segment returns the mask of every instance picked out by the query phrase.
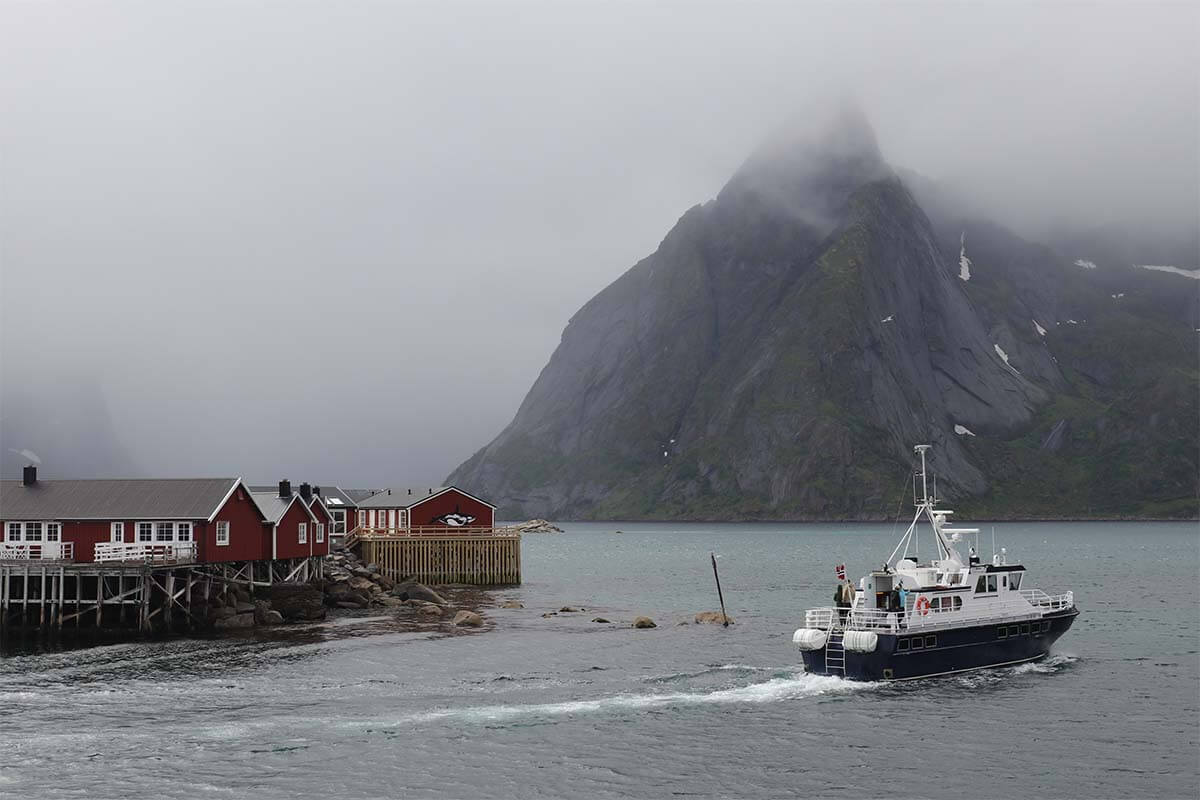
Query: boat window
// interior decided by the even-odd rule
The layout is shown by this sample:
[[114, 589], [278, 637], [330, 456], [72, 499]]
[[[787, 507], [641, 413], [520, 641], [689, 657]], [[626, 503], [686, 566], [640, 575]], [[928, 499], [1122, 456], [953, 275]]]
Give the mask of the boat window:
[[1051, 631], [1051, 622], [1049, 621], [1043, 621], [1043, 630], [1047, 632]]
[[1041, 631], [1041, 626], [1040, 622], [1035, 622], [1031, 624], [1031, 632], [1035, 635], [1040, 635]]
[[1009, 587], [1012, 590], [1019, 590], [1022, 581], [1023, 573], [1019, 573], [1010, 574]]
[[959, 596], [955, 596], [953, 599], [953, 606], [954, 610], [959, 610], [962, 608], [963, 602], [962, 598]]
[[909, 639], [899, 639], [898, 642], [898, 651], [909, 651]]
[[1021, 624], [1021, 633], [1024, 635], [1030, 635], [1030, 624]]
[[1018, 636], [1020, 632], [1018, 625], [1010, 625], [1009, 628], [1009, 636], [1014, 637]]
[[997, 628], [997, 639], [1005, 639], [1007, 636], [1007, 629], [1004, 625]]
[[986, 576], [980, 575], [977, 581], [975, 589], [975, 593], [981, 593], [986, 591]]
[[922, 638], [918, 637], [914, 637], [911, 641], [911, 650], [918, 650], [923, 648]]
[[997, 580], [997, 576], [993, 575], [989, 575], [987, 578], [987, 592], [998, 592]]
[[937, 646], [936, 636], [930, 635], [925, 637], [924, 642], [925, 648], [933, 648]]
[[1007, 588], [1007, 576], [1001, 576], [1001, 586], [1005, 588]]

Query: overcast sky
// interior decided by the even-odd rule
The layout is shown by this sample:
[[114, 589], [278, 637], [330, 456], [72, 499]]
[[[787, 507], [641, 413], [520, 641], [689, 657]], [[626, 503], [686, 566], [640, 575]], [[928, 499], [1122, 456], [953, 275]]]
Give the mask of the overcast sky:
[[[852, 95], [870, 117], [889, 161], [958, 185], [1007, 222], [1030, 232], [1056, 221], [1195, 226], [1197, 214], [1198, 19], [1194, 4], [1043, 4], [345, 2], [4, 2], [0, 2], [0, 379], [7, 391], [52, 393], [46, 408], [107, 408], [115, 435], [143, 474], [284, 477], [359, 485], [435, 483], [507, 425], [577, 307], [653, 248], [687, 207], [712, 197], [753, 147], [784, 119], [801, 119], [819, 98]], [[39, 448], [37, 423], [9, 415], [0, 448]], [[46, 469], [65, 476], [79, 471], [59, 462]]]

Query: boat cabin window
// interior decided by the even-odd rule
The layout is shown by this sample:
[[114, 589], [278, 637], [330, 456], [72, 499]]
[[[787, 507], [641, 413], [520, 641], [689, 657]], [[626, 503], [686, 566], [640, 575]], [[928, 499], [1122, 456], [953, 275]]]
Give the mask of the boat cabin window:
[[997, 639], [1003, 639], [1007, 638], [1007, 626], [1001, 626], [997, 628]]
[[911, 646], [912, 650], [918, 650], [923, 648], [923, 643], [921, 637], [914, 637], [911, 641]]
[[1017, 572], [1011, 574], [1009, 577], [1009, 590], [1018, 590], [1021, 584], [1023, 573]]
[[936, 647], [937, 642], [935, 635], [925, 636], [924, 642], [926, 650], [927, 649]]
[[998, 591], [997, 575], [980, 575], [977, 581], [975, 589], [975, 593], [993, 593]]
[[909, 651], [909, 639], [899, 639], [897, 647], [898, 651]]

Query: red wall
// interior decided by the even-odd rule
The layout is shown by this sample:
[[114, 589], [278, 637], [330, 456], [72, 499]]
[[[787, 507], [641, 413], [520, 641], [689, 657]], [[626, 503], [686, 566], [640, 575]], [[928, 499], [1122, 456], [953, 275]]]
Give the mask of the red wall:
[[[210, 562], [271, 559], [270, 526], [263, 523], [261, 514], [243, 487], [239, 486], [216, 515], [212, 523], [199, 523], [194, 534], [198, 544], [198, 560]], [[230, 542], [228, 546], [216, 546], [216, 521], [230, 521]]]
[[[310, 516], [306, 513], [304, 504], [302, 500], [292, 504], [278, 524], [276, 531], [276, 557], [281, 559], [288, 558], [307, 557], [311, 552], [315, 552], [315, 545], [313, 540], [315, 533], [314, 524]], [[303, 522], [308, 524], [308, 541], [302, 545], [298, 543], [298, 525]]]
[[311, 505], [312, 512], [317, 517], [317, 521], [325, 526], [324, 542], [317, 543], [312, 530], [310, 530], [310, 539], [313, 545], [312, 555], [327, 555], [329, 551], [329, 538], [333, 529], [333, 520], [332, 516], [318, 499], [314, 498]]
[[410, 508], [410, 526], [433, 526], [440, 525], [434, 519], [448, 513], [460, 513], [473, 516], [477, 518], [468, 527], [494, 527], [494, 511], [490, 506], [478, 501], [455, 489], [452, 489], [418, 503]]

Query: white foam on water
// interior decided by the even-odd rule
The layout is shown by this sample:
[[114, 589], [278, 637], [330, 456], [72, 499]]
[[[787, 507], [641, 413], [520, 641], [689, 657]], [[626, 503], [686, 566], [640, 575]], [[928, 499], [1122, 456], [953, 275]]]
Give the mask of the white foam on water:
[[872, 683], [849, 681], [838, 677], [799, 674], [792, 677], [774, 679], [746, 686], [702, 692], [677, 692], [639, 695], [625, 694], [594, 699], [535, 704], [479, 706], [436, 710], [405, 716], [393, 721], [357, 721], [349, 724], [355, 727], [388, 728], [444, 720], [458, 720], [477, 723], [501, 722], [526, 717], [553, 717], [691, 706], [772, 703], [822, 695], [843, 694], [876, 686]]
[[1078, 259], [1073, 263], [1076, 265], [1086, 269], [1096, 269], [1097, 265], [1093, 262], [1089, 260], [1082, 259]]
[[1036, 320], [1031, 320], [1038, 334], [1043, 337], [1046, 335], [1046, 329], [1041, 326]]
[[954, 432], [959, 435], [968, 435], [973, 437], [977, 436], [975, 434], [964, 426], [960, 424], [954, 424]]
[[1200, 280], [1200, 270], [1190, 270], [1168, 265], [1152, 265], [1136, 264], [1134, 268], [1177, 274], [1188, 278]]

